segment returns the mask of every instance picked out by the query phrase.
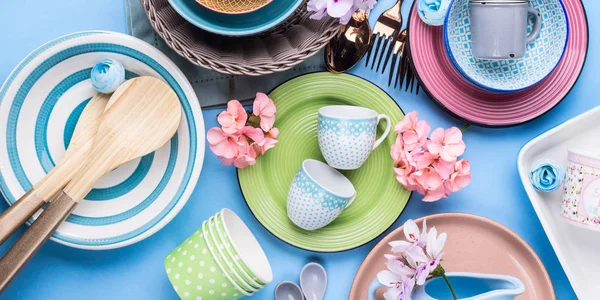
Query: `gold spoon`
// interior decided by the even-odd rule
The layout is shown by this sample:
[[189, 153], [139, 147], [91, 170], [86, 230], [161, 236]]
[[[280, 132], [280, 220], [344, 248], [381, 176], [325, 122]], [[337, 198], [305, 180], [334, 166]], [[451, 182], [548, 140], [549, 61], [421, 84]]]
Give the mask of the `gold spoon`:
[[160, 80], [152, 77], [145, 76], [132, 79], [120, 86], [107, 103], [109, 107], [100, 118], [100, 124], [87, 161], [76, 173], [64, 189], [52, 200], [50, 204], [24, 234], [8, 251], [0, 260], [0, 293], [18, 272], [45, 242], [104, 174], [124, 163], [152, 152], [164, 145], [175, 133], [178, 129], [181, 117], [181, 106], [175, 93], [167, 84]]
[[77, 123], [72, 136], [71, 141], [65, 153], [56, 166], [46, 175], [31, 189], [0, 215], [0, 245], [42, 207], [53, 196], [69, 182], [79, 167], [84, 164], [91, 148], [97, 130], [99, 125], [99, 120], [109, 100], [110, 95], [97, 93], [89, 102], [85, 107]]
[[340, 31], [338, 35], [327, 44], [325, 52], [325, 60], [327, 69], [333, 73], [342, 73], [347, 71], [358, 63], [367, 52], [370, 46], [372, 34], [368, 21], [368, 16], [364, 10], [356, 10], [348, 24]]

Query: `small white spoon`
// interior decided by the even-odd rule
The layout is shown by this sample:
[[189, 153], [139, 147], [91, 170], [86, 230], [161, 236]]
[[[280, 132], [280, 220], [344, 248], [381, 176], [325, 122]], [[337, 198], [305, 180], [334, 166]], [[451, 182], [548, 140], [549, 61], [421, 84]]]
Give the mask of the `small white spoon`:
[[325, 269], [321, 265], [317, 263], [311, 262], [304, 266], [300, 274], [300, 283], [303, 292], [307, 300], [323, 300], [325, 293], [327, 285], [327, 275]]
[[302, 291], [299, 286], [295, 283], [288, 281], [283, 281], [276, 286], [275, 291], [275, 300], [303, 300], [304, 298]]

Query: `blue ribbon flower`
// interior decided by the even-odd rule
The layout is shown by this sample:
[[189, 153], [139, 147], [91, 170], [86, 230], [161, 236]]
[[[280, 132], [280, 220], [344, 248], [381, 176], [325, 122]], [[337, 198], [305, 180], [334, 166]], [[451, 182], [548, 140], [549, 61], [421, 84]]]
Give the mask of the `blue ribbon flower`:
[[439, 26], [443, 25], [451, 0], [418, 0], [417, 10], [420, 17], [422, 21], [429, 25], [435, 26]]
[[104, 59], [97, 63], [92, 69], [91, 74], [91, 78], [92, 84], [97, 91], [101, 93], [111, 93], [115, 91], [125, 80], [125, 70], [123, 66], [119, 61], [112, 59]]
[[533, 166], [531, 170], [529, 175], [530, 181], [533, 186], [537, 191], [544, 192], [551, 192], [558, 189], [562, 184], [564, 180], [565, 176], [565, 171], [562, 165], [552, 160], [548, 159], [543, 159], [536, 162]]

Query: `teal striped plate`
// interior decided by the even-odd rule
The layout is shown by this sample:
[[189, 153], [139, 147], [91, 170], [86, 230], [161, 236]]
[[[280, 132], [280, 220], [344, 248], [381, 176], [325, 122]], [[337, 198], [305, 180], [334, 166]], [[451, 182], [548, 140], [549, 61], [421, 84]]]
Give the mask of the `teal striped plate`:
[[[103, 58], [115, 58], [125, 66], [128, 78], [144, 75], [154, 76], [167, 82], [177, 94], [183, 107], [184, 115], [179, 130], [167, 145], [150, 154], [121, 166], [103, 177], [64, 223], [60, 226], [51, 239], [62, 244], [78, 248], [91, 249], [108, 249], [122, 247], [139, 241], [151, 235], [167, 224], [181, 209], [189, 197], [198, 179], [203, 162], [205, 134], [202, 113], [194, 91], [182, 72], [164, 55], [148, 44], [136, 38], [118, 33], [102, 31], [85, 31], [60, 37], [41, 46], [24, 59], [13, 71], [0, 89], [0, 189], [6, 201], [12, 204], [46, 174], [51, 170], [64, 153], [72, 135], [74, 127], [85, 105], [95, 93], [90, 81], [90, 71], [94, 64]], [[39, 216], [39, 211], [29, 223]]]

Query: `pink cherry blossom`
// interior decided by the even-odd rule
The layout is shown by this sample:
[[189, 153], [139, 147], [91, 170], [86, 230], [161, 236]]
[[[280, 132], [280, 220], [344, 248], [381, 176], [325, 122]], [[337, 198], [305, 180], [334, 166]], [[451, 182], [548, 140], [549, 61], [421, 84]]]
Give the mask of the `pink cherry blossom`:
[[220, 128], [216, 127], [210, 129], [207, 133], [207, 141], [208, 139], [210, 149], [220, 158], [224, 158], [229, 159], [234, 158], [238, 153], [238, 144], [239, 136], [233, 135], [226, 132]]
[[230, 134], [234, 134], [245, 126], [247, 119], [247, 114], [245, 110], [239, 101], [235, 100], [230, 100], [227, 105], [227, 110], [222, 112], [218, 116], [218, 120], [219, 124], [223, 127], [223, 131]]
[[460, 160], [455, 163], [455, 172], [451, 174], [449, 178], [445, 183], [445, 187], [447, 191], [452, 193], [456, 192], [469, 185], [471, 181], [472, 177], [470, 170], [470, 165], [468, 161], [464, 160]]
[[255, 100], [253, 104], [253, 114], [260, 117], [260, 126], [264, 132], [270, 131], [274, 124], [275, 120], [276, 107], [273, 101], [266, 94], [262, 93], [257, 93]]
[[444, 131], [442, 128], [438, 128], [433, 131], [431, 135], [431, 140], [424, 146], [428, 151], [434, 154], [439, 155], [441, 159], [448, 162], [452, 162], [456, 161], [457, 157], [461, 155], [465, 152], [466, 147], [462, 139], [462, 132], [457, 127], [452, 127]]

